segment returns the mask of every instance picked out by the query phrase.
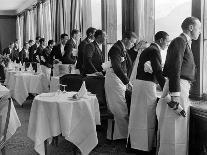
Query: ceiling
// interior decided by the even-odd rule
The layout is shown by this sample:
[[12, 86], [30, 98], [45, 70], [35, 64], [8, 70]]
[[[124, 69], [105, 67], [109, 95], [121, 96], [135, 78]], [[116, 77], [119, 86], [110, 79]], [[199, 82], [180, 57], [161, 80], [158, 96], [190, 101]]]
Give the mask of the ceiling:
[[18, 13], [25, 9], [29, 7], [36, 2], [38, 1], [36, 0], [0, 0], [0, 14], [13, 14]]

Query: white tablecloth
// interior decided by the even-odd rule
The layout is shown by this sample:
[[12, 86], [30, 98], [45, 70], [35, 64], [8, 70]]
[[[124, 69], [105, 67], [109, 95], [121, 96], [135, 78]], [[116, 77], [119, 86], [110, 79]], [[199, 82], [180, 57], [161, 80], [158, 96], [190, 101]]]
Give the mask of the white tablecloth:
[[50, 92], [56, 92], [59, 88], [59, 76], [53, 76], [51, 77], [50, 86]]
[[30, 93], [39, 94], [43, 92], [48, 92], [49, 90], [49, 82], [46, 76], [43, 74], [34, 75], [36, 74], [29, 72], [24, 72], [16, 71], [18, 72], [12, 71], [7, 71], [6, 76], [6, 81], [5, 83], [10, 90], [11, 94], [12, 97], [21, 105], [22, 105], [24, 101], [25, 101], [29, 94]]
[[96, 130], [96, 124], [100, 124], [100, 118], [99, 105], [96, 96], [88, 96], [79, 100], [74, 101], [69, 98], [75, 93], [72, 92], [68, 93], [62, 94], [52, 93], [46, 93], [36, 96], [32, 104], [30, 115], [28, 131], [28, 137], [32, 139], [35, 144], [34, 149], [41, 155], [45, 155], [44, 142], [45, 140], [54, 136], [61, 134], [69, 141], [76, 145], [81, 151], [83, 155], [88, 154], [98, 143], [97, 135]]
[[[6, 138], [7, 140], [16, 132], [17, 128], [21, 126], [21, 124], [17, 114], [14, 106], [12, 100], [11, 101], [11, 105], [10, 116], [8, 128]], [[0, 85], [0, 97], [2, 97], [6, 95], [10, 96], [10, 93], [8, 89], [4, 86]], [[3, 112], [5, 111], [0, 111], [0, 115], [5, 115], [7, 114]], [[4, 104], [5, 103], [0, 103], [0, 104]]]

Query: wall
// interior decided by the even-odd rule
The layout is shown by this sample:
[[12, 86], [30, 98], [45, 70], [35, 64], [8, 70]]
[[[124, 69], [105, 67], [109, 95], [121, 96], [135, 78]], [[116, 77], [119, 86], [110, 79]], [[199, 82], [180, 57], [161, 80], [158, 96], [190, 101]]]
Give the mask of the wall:
[[4, 48], [8, 46], [10, 42], [14, 42], [16, 38], [16, 16], [10, 16], [0, 15], [0, 54]]

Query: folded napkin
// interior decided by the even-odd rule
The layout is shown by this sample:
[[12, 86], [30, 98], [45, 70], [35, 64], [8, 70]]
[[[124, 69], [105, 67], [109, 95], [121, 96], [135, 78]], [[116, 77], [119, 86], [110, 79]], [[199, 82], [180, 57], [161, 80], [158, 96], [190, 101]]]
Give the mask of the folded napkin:
[[153, 71], [152, 68], [151, 63], [152, 62], [149, 61], [145, 62], [144, 67], [144, 71], [150, 73], [150, 75]]
[[107, 61], [107, 62], [102, 63], [102, 66], [103, 70], [106, 70], [110, 68], [111, 66], [111, 61]]
[[86, 84], [85, 86], [85, 82], [84, 80], [80, 89], [77, 94], [79, 98], [80, 98], [86, 95], [87, 93]]

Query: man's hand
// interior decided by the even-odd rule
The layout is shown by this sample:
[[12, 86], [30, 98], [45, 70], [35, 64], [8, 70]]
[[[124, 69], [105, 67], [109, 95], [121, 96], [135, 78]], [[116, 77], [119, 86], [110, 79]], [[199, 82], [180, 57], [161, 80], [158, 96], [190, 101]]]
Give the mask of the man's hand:
[[103, 76], [103, 73], [101, 72], [95, 72], [94, 74], [98, 76]]
[[61, 62], [57, 59], [56, 59], [52, 62], [55, 64], [57, 64]]
[[126, 86], [126, 89], [130, 91], [132, 91], [132, 86], [133, 86], [130, 81]]

